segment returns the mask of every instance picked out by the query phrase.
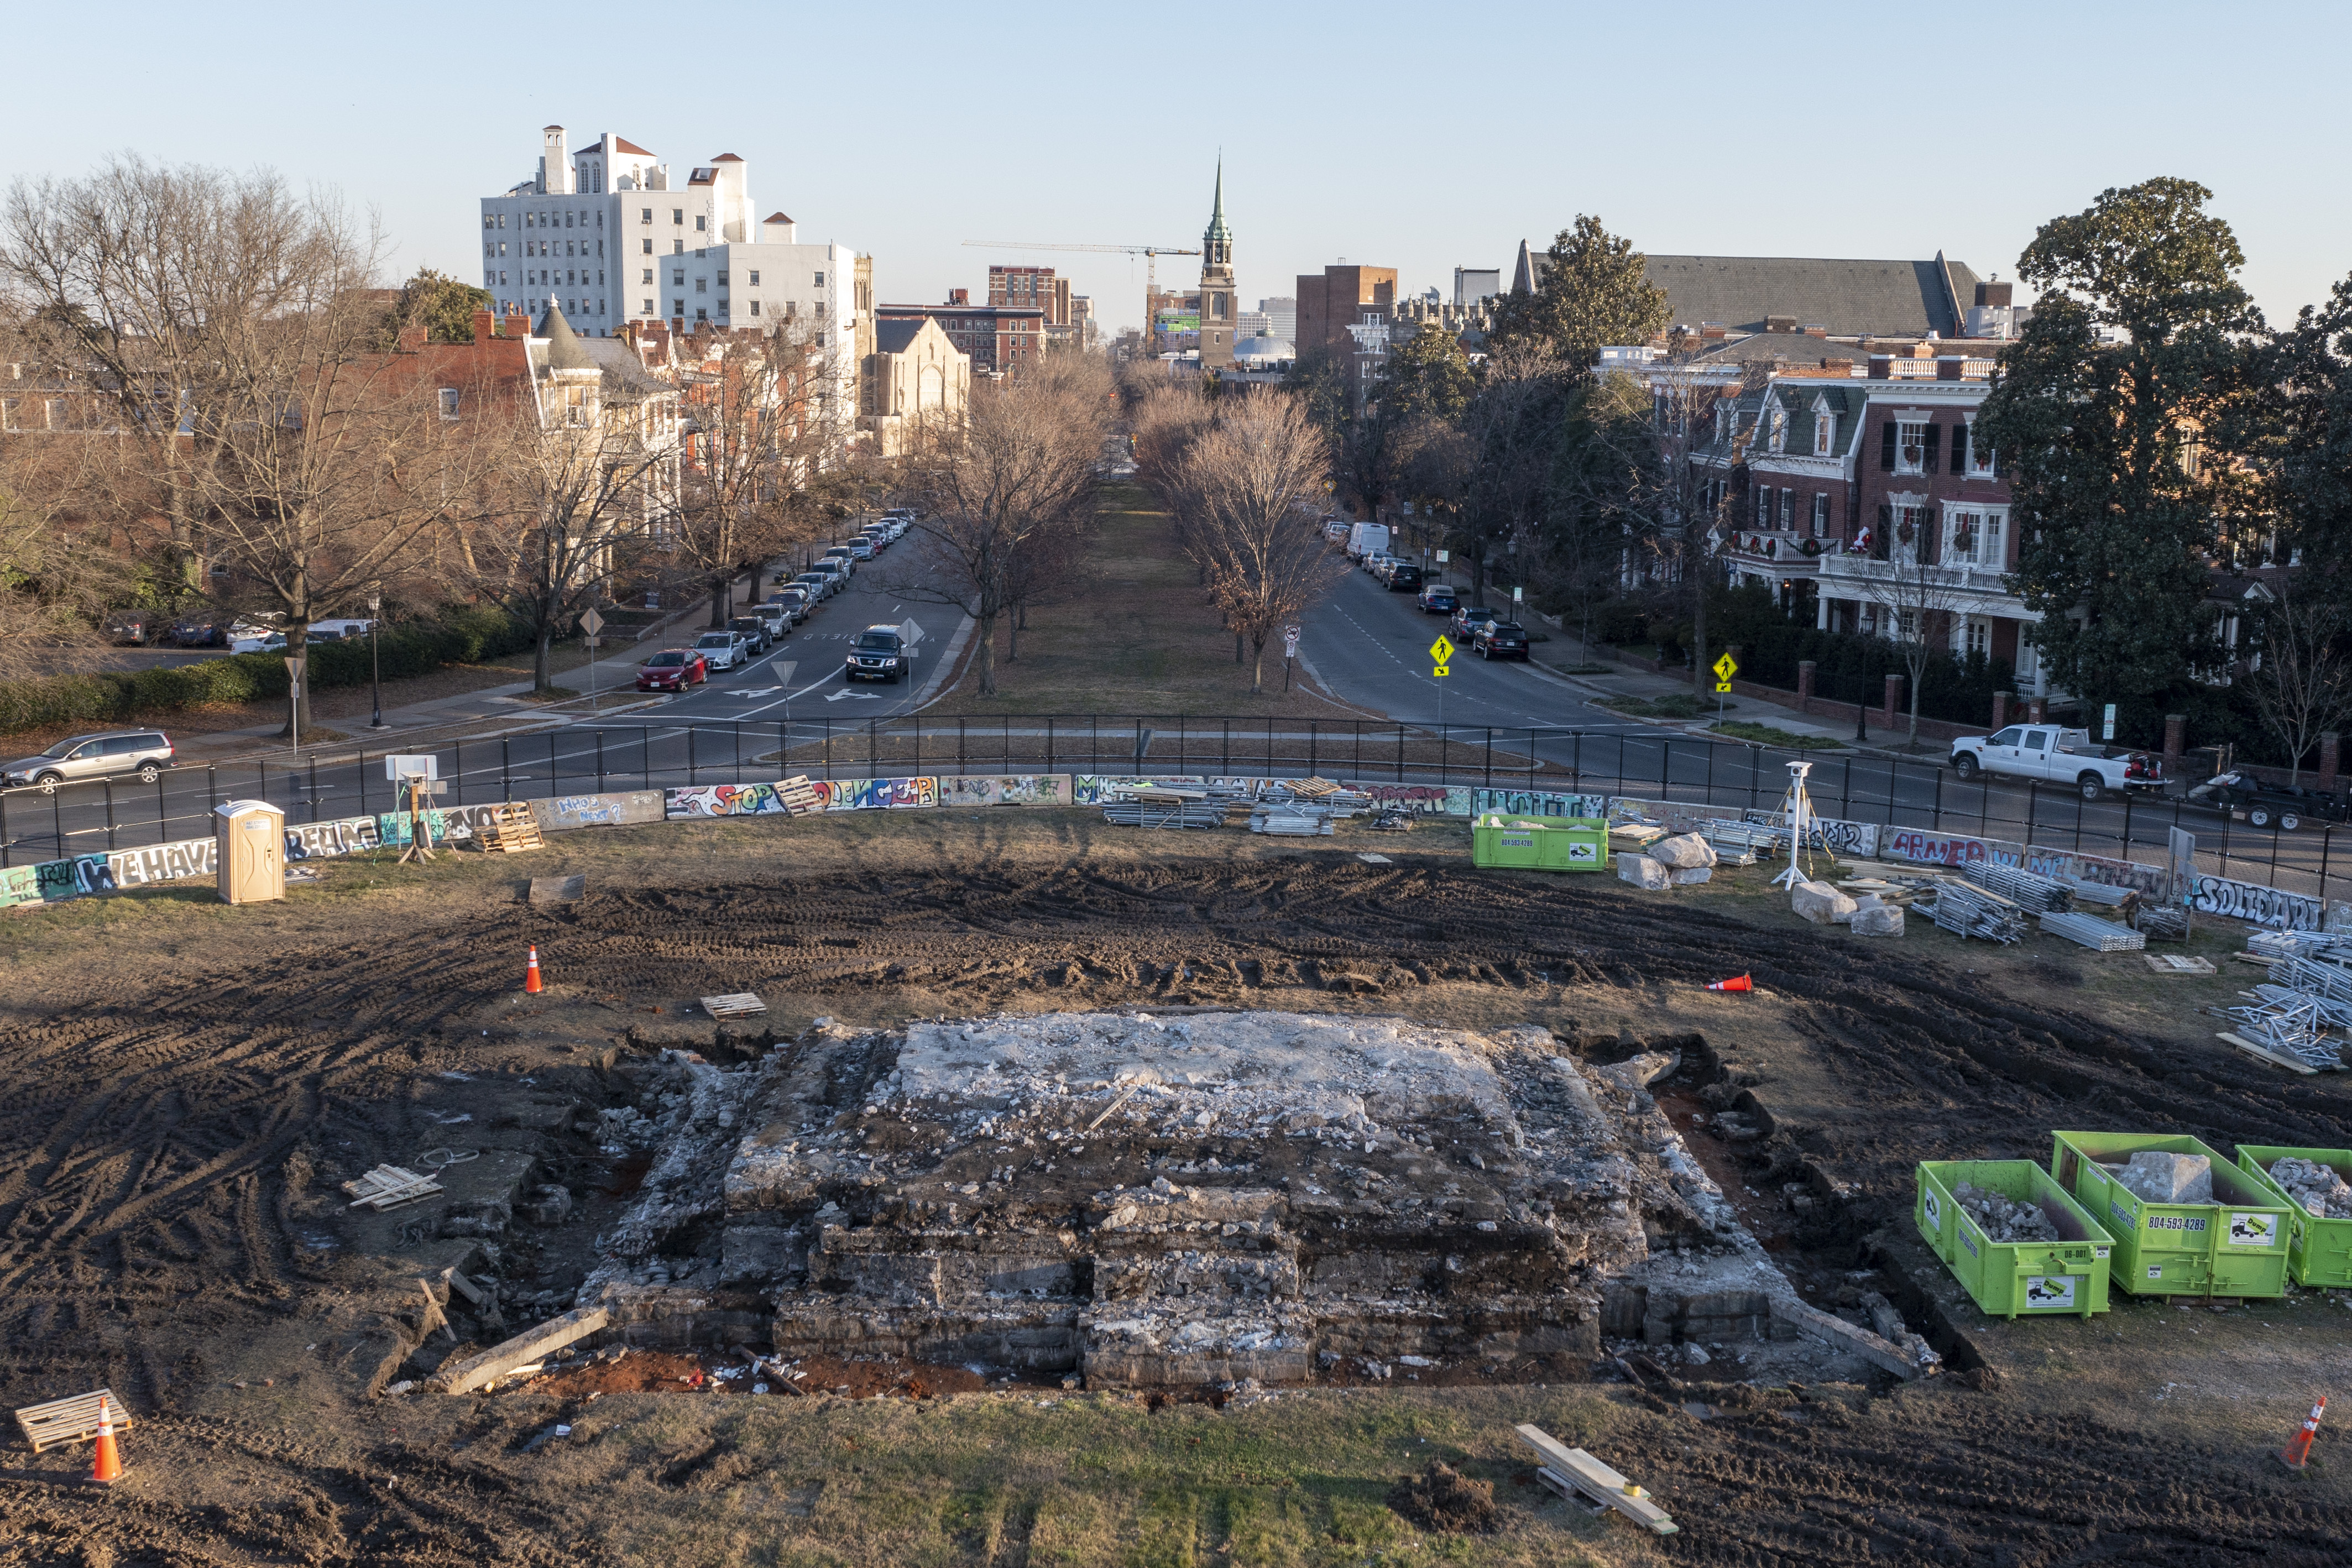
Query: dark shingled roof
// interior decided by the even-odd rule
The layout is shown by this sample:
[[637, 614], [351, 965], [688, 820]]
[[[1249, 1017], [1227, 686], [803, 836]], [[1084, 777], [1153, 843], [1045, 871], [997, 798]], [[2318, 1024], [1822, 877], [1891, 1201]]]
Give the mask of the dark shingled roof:
[[905, 352], [927, 323], [924, 320], [902, 320], [879, 321], [875, 327], [877, 350], [880, 353], [893, 353]]
[[[1931, 260], [1864, 260], [1832, 258], [1646, 255], [1645, 279], [1667, 291], [1672, 323], [1696, 328], [1702, 323], [1720, 323], [1733, 331], [1762, 332], [1769, 316], [1792, 317], [1800, 326], [1819, 324], [1836, 337], [1960, 335], [1979, 278], [1970, 268], [1938, 255]], [[1523, 241], [1514, 268], [1513, 292], [1538, 288], [1549, 267], [1549, 258]]]
[[588, 353], [551, 297], [535, 335], [549, 340], [548, 366], [550, 370], [596, 370], [601, 368]]

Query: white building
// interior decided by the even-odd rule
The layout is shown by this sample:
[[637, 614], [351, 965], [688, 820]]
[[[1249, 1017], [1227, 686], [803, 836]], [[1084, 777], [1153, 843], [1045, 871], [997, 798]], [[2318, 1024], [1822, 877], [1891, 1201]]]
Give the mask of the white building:
[[780, 211], [756, 222], [744, 160], [723, 153], [677, 183], [652, 153], [609, 132], [578, 152], [569, 150], [563, 126], [545, 126], [537, 175], [481, 202], [485, 284], [501, 315], [511, 307], [535, 315], [555, 299], [576, 332], [611, 337], [624, 321], [667, 321], [688, 332], [699, 327], [789, 331], [837, 364], [845, 407], [856, 408], [855, 378], [861, 353], [872, 352], [871, 260], [843, 245], [798, 243], [794, 222]]

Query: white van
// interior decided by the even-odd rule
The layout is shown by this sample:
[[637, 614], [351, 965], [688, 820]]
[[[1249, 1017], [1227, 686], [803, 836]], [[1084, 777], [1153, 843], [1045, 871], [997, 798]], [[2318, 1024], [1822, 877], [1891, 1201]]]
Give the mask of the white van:
[[1351, 527], [1347, 546], [1348, 554], [1360, 561], [1372, 552], [1386, 551], [1390, 543], [1391, 531], [1386, 525], [1370, 522], [1357, 522]]

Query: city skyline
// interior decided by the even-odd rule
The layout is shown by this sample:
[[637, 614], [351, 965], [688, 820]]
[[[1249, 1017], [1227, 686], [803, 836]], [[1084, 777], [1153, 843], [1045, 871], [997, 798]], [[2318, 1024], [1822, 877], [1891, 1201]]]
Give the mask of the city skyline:
[[[990, 262], [1050, 264], [1096, 301], [1107, 333], [1139, 323], [1145, 275], [1140, 258], [964, 247], [966, 239], [1197, 247], [1222, 151], [1239, 297], [1289, 294], [1295, 277], [1342, 260], [1397, 268], [1402, 292], [1450, 291], [1454, 268], [1507, 268], [1521, 238], [1538, 247], [1584, 211], [1653, 254], [1902, 258], [1947, 253], [2006, 278], [2040, 222], [2086, 207], [2103, 189], [2167, 174], [2204, 182], [2247, 251], [2246, 283], [2275, 324], [2352, 271], [2352, 217], [2310, 198], [2294, 147], [2326, 144], [2324, 102], [2282, 91], [2262, 58], [2330, 56], [2352, 30], [2340, 11], [2288, 5], [2243, 21], [2230, 65], [2178, 47], [2210, 15], [2183, 6], [1980, 7], [1962, 39], [1889, 29], [1881, 12], [1834, 5], [1763, 17], [1727, 5], [1676, 14], [1676, 23], [1587, 7], [1519, 7], [1421, 58], [1410, 44], [1431, 28], [1425, 13], [1375, 4], [1348, 10], [1360, 58], [1393, 61], [1388, 71], [1339, 69], [1329, 90], [1244, 87], [1267, 74], [1294, 84], [1347, 62], [1330, 53], [1328, 7], [1278, 6], [1258, 16], [1198, 117], [1141, 114], [1131, 74], [1152, 29], [1144, 20], [1054, 4], [1024, 14], [1047, 34], [1082, 37], [1099, 51], [1008, 90], [973, 74], [940, 5], [776, 21], [747, 7], [718, 6], [708, 22], [739, 58], [777, 52], [777, 81], [588, 69], [621, 47], [638, 14], [591, 4], [566, 15], [563, 32], [593, 45], [574, 68], [562, 42], [451, 38], [474, 14], [426, 5], [402, 40], [384, 46], [347, 21], [229, 39], [211, 22], [147, 5], [110, 45], [105, 130], [93, 135], [86, 79], [37, 72], [19, 89], [19, 127], [0, 173], [10, 178], [76, 177], [119, 151], [165, 163], [274, 168], [298, 188], [324, 187], [385, 226], [392, 279], [425, 266], [478, 283], [478, 203], [533, 173], [541, 126], [564, 124], [577, 145], [612, 132], [652, 149], [678, 174], [728, 152], [748, 160], [762, 201], [797, 218], [803, 237], [874, 256], [877, 296], [917, 302], [984, 286]], [[38, 13], [19, 24], [24, 58], [67, 58], [82, 47], [63, 14]], [[1197, 280], [1198, 261], [1161, 264], [1161, 287]], [[1496, 28], [1517, 29], [1525, 47], [1491, 48]]]

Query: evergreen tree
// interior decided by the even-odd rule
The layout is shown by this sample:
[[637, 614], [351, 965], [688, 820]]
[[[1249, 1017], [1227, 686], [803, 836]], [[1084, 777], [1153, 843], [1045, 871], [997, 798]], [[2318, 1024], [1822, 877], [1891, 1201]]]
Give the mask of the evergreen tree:
[[1561, 231], [1549, 248], [1549, 266], [1532, 295], [1506, 295], [1498, 301], [1489, 342], [1491, 346], [1547, 345], [1571, 367], [1595, 363], [1603, 346], [1645, 343], [1667, 325], [1669, 308], [1665, 290], [1647, 282], [1644, 256], [1633, 250], [1629, 240], [1608, 234], [1598, 216], [1579, 215], [1572, 228]]

